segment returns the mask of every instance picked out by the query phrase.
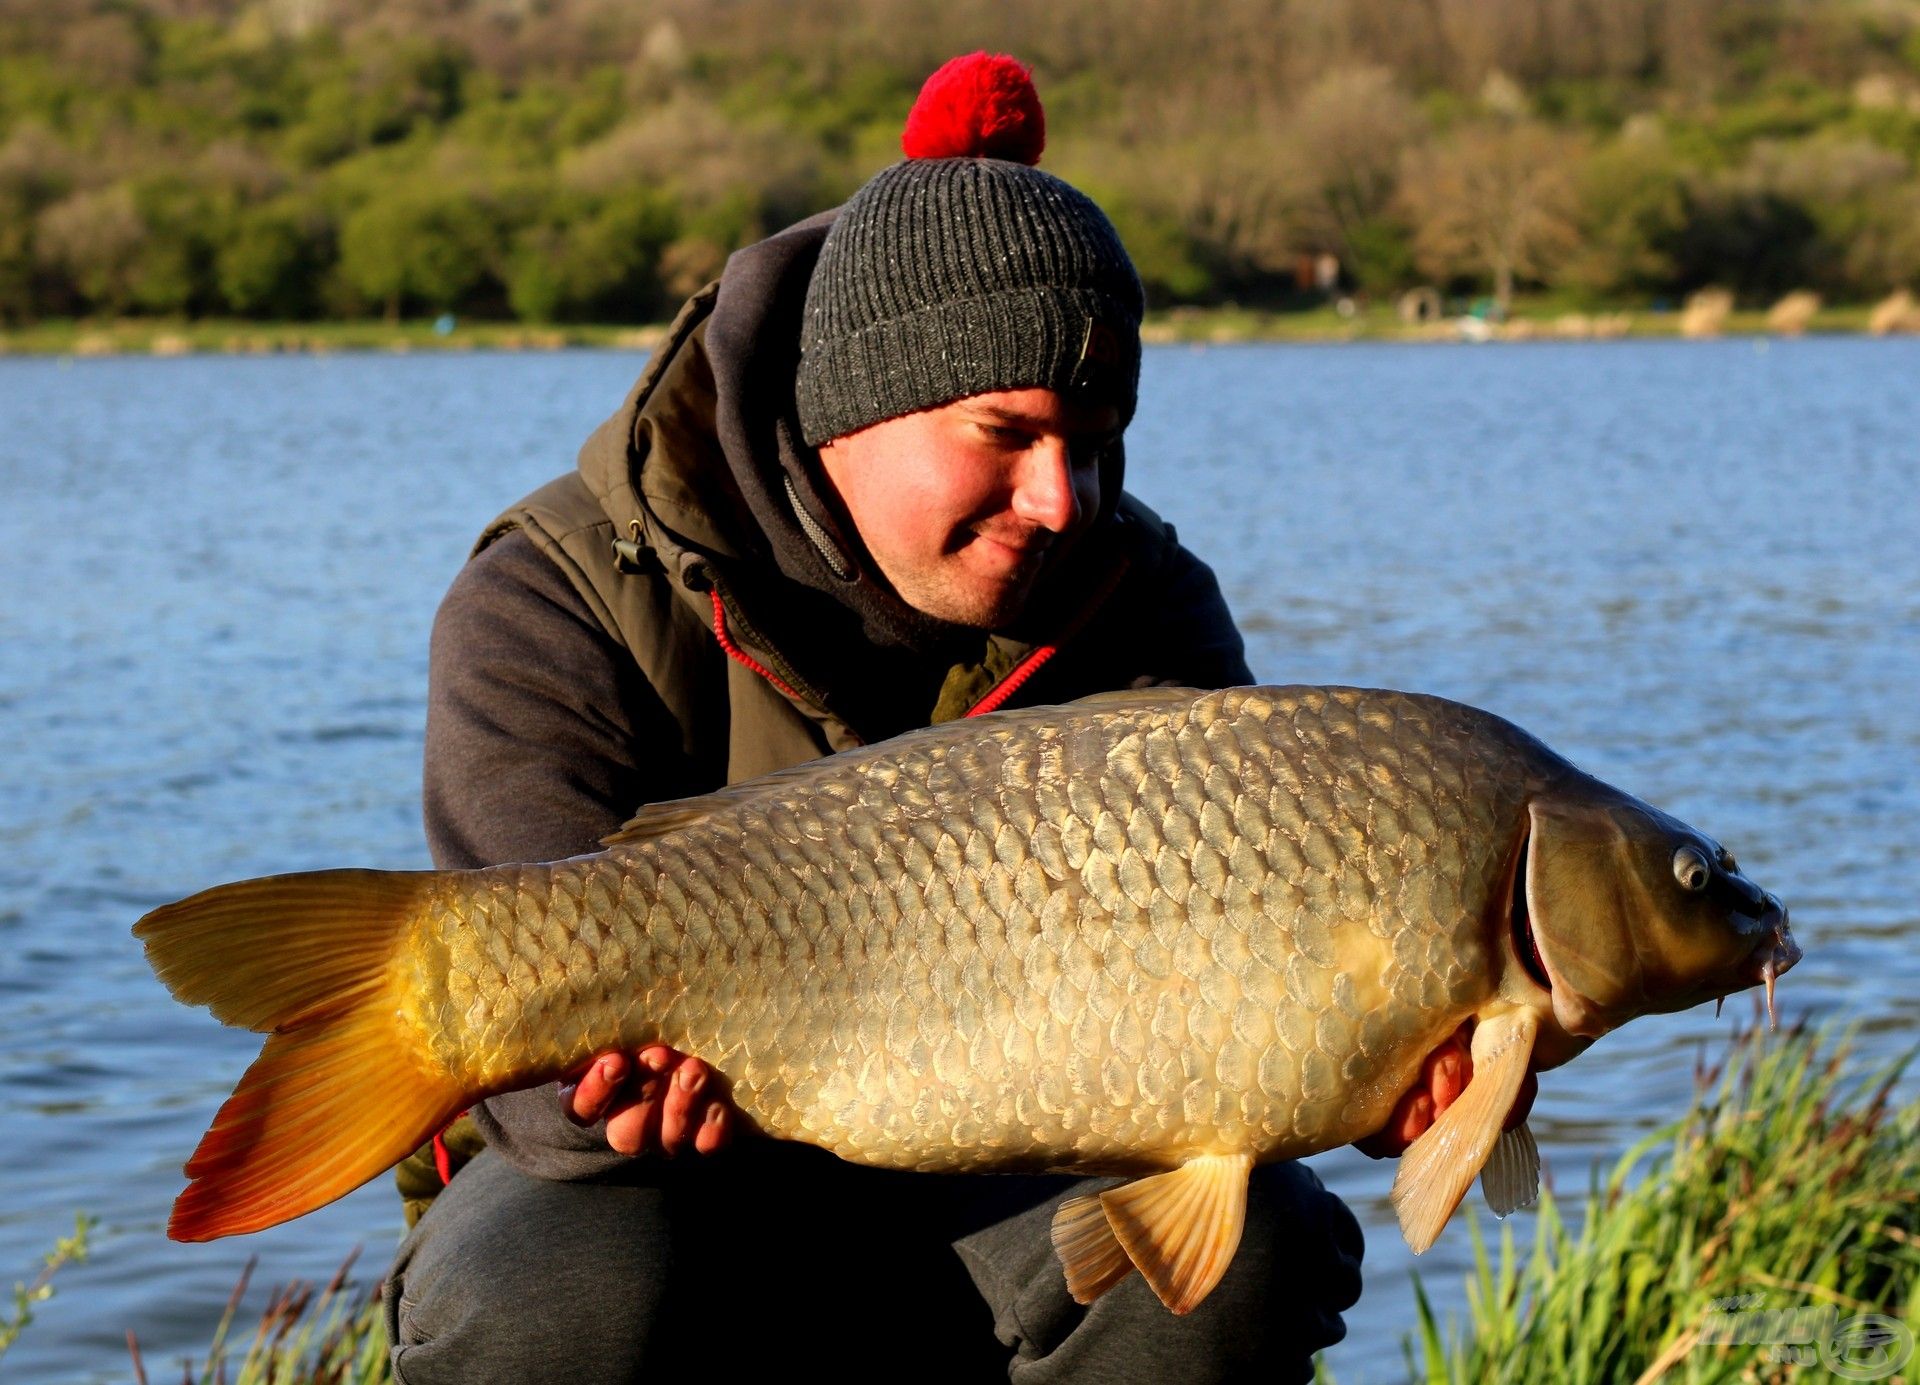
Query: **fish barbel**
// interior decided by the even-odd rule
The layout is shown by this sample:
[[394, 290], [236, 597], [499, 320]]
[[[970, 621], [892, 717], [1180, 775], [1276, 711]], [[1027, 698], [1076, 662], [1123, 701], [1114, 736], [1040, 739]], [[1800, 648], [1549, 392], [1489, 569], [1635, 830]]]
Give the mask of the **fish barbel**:
[[1129, 1184], [1063, 1205], [1053, 1230], [1072, 1290], [1084, 1303], [1137, 1267], [1175, 1312], [1204, 1299], [1237, 1245], [1251, 1165], [1344, 1145], [1380, 1129], [1432, 1050], [1470, 1024], [1473, 1072], [1465, 1092], [1403, 1156], [1393, 1198], [1413, 1248], [1430, 1245], [1477, 1173], [1498, 1212], [1532, 1200], [1539, 1168], [1530, 1134], [1500, 1129], [1528, 1070], [1551, 1069], [1636, 1014], [1681, 1009], [1774, 978], [1799, 959], [1780, 901], [1748, 882], [1718, 842], [1593, 779], [1497, 716], [1428, 696], [1347, 687], [1135, 691], [940, 725], [691, 799], [648, 807], [597, 855], [459, 872], [329, 871], [237, 882], [153, 911], [136, 926], [153, 968], [177, 998], [270, 1037], [190, 1159], [169, 1234], [202, 1240], [272, 1226], [335, 1199], [392, 1165], [478, 1098], [555, 1079], [600, 1051], [663, 1042], [710, 1063], [750, 1126], [873, 1166], [930, 1171], [1055, 1171], [1133, 1176]]

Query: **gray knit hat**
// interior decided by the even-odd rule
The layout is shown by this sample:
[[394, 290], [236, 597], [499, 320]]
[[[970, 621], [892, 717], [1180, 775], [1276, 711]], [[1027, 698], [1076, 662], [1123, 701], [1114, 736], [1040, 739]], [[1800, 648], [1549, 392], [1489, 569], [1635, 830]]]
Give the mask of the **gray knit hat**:
[[989, 157], [909, 158], [877, 174], [848, 200], [824, 241], [806, 296], [795, 392], [805, 442], [811, 447], [881, 421], [993, 390], [1041, 387], [1117, 405], [1123, 426], [1134, 413], [1140, 357], [1141, 284], [1111, 222], [1091, 200], [1065, 182], [1024, 163]]

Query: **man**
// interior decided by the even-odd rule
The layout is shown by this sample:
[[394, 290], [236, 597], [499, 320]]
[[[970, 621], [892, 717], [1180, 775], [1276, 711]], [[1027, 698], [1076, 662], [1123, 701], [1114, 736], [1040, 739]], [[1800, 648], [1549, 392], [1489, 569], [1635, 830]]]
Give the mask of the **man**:
[[[843, 207], [747, 248], [683, 311], [623, 406], [582, 448], [578, 471], [538, 491], [488, 528], [435, 624], [425, 805], [434, 861], [444, 869], [589, 852], [641, 804], [700, 792], [958, 715], [1156, 683], [1212, 687], [1253, 681], [1213, 576], [1153, 514], [1122, 493], [1121, 435], [1135, 408], [1142, 294], [1130, 261], [1095, 204], [1035, 167], [994, 158], [910, 159], [878, 174]], [[912, 1176], [858, 1168], [802, 1146], [730, 1137], [732, 1115], [698, 1060], [655, 1049], [596, 1058], [572, 1089], [509, 1093], [474, 1113], [489, 1148], [452, 1179], [403, 1244], [387, 1290], [394, 1370], [401, 1381], [629, 1380], [700, 1367], [759, 1372], [811, 1365], [853, 1379], [1184, 1381], [1305, 1379], [1359, 1290], [1360, 1233], [1349, 1212], [1295, 1163], [1256, 1174], [1244, 1243], [1223, 1283], [1195, 1314], [1172, 1317], [1135, 1276], [1086, 1309], [1070, 1301], [1047, 1232], [1052, 1211], [1083, 1179]]]

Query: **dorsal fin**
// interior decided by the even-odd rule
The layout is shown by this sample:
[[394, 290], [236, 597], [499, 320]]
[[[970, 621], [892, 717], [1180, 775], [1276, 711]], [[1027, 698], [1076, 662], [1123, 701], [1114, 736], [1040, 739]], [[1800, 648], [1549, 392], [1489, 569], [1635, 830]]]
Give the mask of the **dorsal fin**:
[[825, 769], [843, 767], [836, 756], [809, 761], [704, 794], [643, 805], [635, 816], [600, 842], [605, 848], [642, 842], [695, 824], [714, 814], [769, 794], [797, 781], [819, 777]]
[[[716, 793], [644, 806], [636, 816], [599, 840], [604, 849], [641, 842], [690, 825], [703, 819], [720, 806], [723, 795]], [[729, 798], [724, 801], [735, 802], [738, 798]]]
[[1132, 688], [1106, 691], [1090, 694], [1063, 705], [1069, 707], [1113, 708], [1126, 707], [1148, 710], [1160, 707], [1171, 707], [1191, 702], [1205, 694], [1205, 690], [1181, 686], [1153, 686], [1145, 688]]
[[[804, 781], [830, 774], [855, 771], [864, 761], [905, 750], [911, 741], [933, 745], [969, 740], [981, 734], [980, 721], [961, 719], [909, 731], [891, 739], [806, 762], [704, 794], [644, 805], [634, 817], [600, 841], [603, 848], [638, 843], [693, 825], [711, 815]], [[1203, 695], [1195, 689], [1155, 687], [1098, 693], [1071, 703], [1017, 709], [991, 714], [995, 724], [1058, 724], [1072, 708], [1093, 707], [1103, 711], [1170, 709]]]

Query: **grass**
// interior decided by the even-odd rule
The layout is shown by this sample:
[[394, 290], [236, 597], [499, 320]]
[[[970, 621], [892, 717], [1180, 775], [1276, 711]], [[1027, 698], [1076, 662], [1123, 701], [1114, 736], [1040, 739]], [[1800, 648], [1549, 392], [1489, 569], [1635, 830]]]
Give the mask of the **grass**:
[[[575, 347], [651, 350], [665, 330], [660, 324], [531, 324], [458, 319], [444, 333], [429, 319], [310, 322], [261, 322], [219, 319], [128, 318], [92, 320], [50, 320], [0, 331], [0, 354], [55, 356], [326, 353], [339, 351], [554, 350]], [[1460, 335], [1454, 323], [1403, 324], [1389, 302], [1368, 302], [1344, 317], [1332, 305], [1286, 312], [1234, 306], [1171, 309], [1150, 313], [1142, 335], [1150, 342], [1199, 344], [1259, 341], [1454, 340]], [[1518, 300], [1505, 334], [1512, 338], [1542, 339], [1596, 336], [1673, 337], [1680, 333], [1680, 314], [1630, 308], [1582, 310], [1568, 300], [1542, 296]], [[1822, 306], [1806, 328], [1811, 334], [1865, 332], [1871, 308], [1863, 305]], [[1769, 331], [1764, 311], [1736, 311], [1724, 323], [1725, 335], [1765, 335]]]
[[[183, 1385], [380, 1385], [391, 1380], [386, 1339], [378, 1293], [356, 1292], [347, 1278], [357, 1253], [350, 1255], [328, 1283], [320, 1289], [299, 1281], [276, 1290], [236, 1361], [232, 1329], [255, 1265], [251, 1260], [234, 1289], [215, 1331], [204, 1363], [197, 1367], [190, 1361], [182, 1366]], [[127, 1333], [134, 1377], [138, 1385], [148, 1385], [149, 1377], [135, 1334]]]
[[216, 319], [129, 318], [92, 320], [51, 320], [0, 331], [0, 354], [67, 356], [233, 354], [323, 354], [342, 351], [555, 350], [578, 346], [650, 350], [661, 338], [663, 327], [628, 324], [534, 325], [459, 319], [442, 333], [431, 319], [318, 322], [262, 322]]
[[1597, 1385], [1601, 1382], [1773, 1382], [1790, 1380], [1800, 1368], [1834, 1365], [1832, 1335], [1863, 1313], [1893, 1318], [1894, 1355], [1920, 1331], [1920, 1101], [1896, 1108], [1889, 1099], [1907, 1058], [1862, 1078], [1851, 1076], [1849, 1041], [1797, 1027], [1778, 1037], [1756, 1032], [1737, 1038], [1721, 1068], [1701, 1074], [1694, 1106], [1680, 1122], [1628, 1149], [1604, 1180], [1596, 1178], [1576, 1234], [1547, 1195], [1534, 1215], [1534, 1248], [1524, 1257], [1516, 1250], [1512, 1222], [1502, 1228], [1497, 1256], [1490, 1256], [1477, 1219], [1471, 1223], [1476, 1269], [1467, 1279], [1467, 1322], [1441, 1326], [1416, 1278], [1416, 1332], [1405, 1343], [1410, 1377], [1431, 1382]]
[[89, 1253], [89, 1234], [95, 1224], [95, 1219], [83, 1213], [76, 1216], [74, 1234], [57, 1241], [54, 1249], [44, 1257], [40, 1269], [32, 1280], [15, 1283], [8, 1312], [0, 1320], [0, 1357], [4, 1355], [34, 1318], [34, 1307], [54, 1295], [53, 1278], [60, 1269], [70, 1263], [84, 1263]]

